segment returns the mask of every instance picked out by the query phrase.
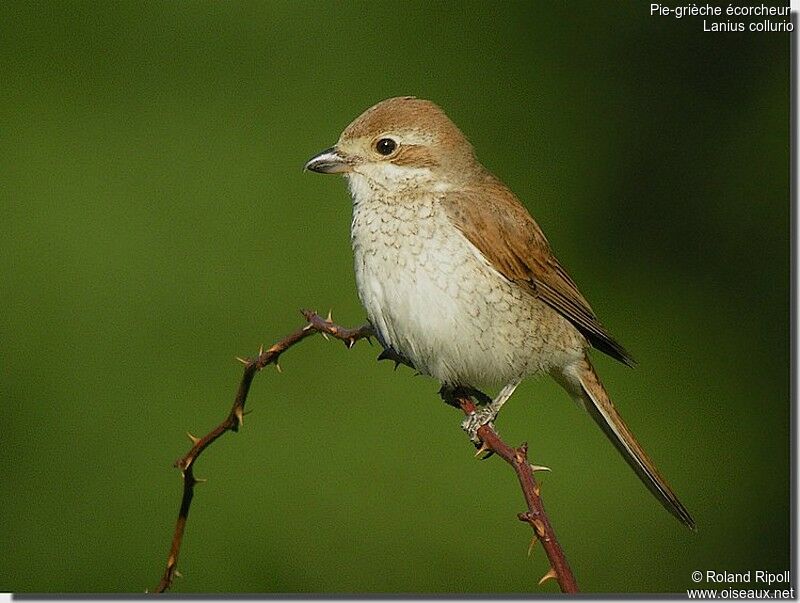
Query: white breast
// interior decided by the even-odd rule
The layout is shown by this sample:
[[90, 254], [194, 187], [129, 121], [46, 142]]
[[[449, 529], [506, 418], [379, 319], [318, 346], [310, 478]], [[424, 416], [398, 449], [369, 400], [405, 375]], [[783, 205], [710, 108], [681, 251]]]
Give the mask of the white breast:
[[451, 224], [437, 200], [436, 194], [389, 198], [360, 175], [349, 177], [354, 206], [351, 233], [358, 293], [369, 318], [383, 342], [410, 360], [417, 370], [447, 384], [476, 386], [504, 384], [529, 374], [549, 370], [554, 361], [550, 343], [534, 335], [542, 313], [552, 311], [506, 280], [492, 268], [476, 248]]

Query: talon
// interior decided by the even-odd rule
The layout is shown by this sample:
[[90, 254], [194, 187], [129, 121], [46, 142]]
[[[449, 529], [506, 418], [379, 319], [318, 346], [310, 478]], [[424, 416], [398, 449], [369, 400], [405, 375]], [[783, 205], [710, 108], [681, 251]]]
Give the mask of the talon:
[[495, 451], [491, 449], [488, 449], [486, 454], [480, 458], [479, 459], [480, 461], [484, 461], [490, 458], [495, 455]]
[[488, 408], [484, 408], [471, 413], [462, 421], [461, 426], [464, 431], [468, 434], [471, 441], [477, 446], [482, 443], [480, 438], [478, 437], [477, 432], [482, 426], [487, 425], [494, 429], [493, 421], [496, 415], [494, 411]]

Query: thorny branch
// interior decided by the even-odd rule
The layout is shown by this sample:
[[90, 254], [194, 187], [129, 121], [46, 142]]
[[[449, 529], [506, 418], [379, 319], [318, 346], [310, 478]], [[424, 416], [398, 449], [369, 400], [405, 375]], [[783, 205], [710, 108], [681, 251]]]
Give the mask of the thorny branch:
[[[254, 376], [262, 369], [273, 363], [280, 372], [279, 359], [282, 353], [308, 337], [318, 333], [326, 337], [330, 336], [343, 341], [349, 350], [358, 340], [375, 336], [372, 327], [368, 324], [351, 330], [333, 323], [329, 312], [326, 320], [311, 310], [301, 310], [307, 324], [274, 344], [264, 351], [263, 346], [255, 358], [237, 358], [245, 367], [231, 410], [223, 421], [204, 436], [199, 438], [187, 433], [193, 444], [187, 453], [174, 462], [174, 466], [181, 470], [183, 481], [183, 491], [177, 519], [165, 570], [154, 592], [163, 593], [171, 587], [175, 577], [180, 575], [176, 567], [196, 483], [203, 481], [194, 476], [193, 465], [202, 453], [216, 440], [228, 431], [237, 432], [243, 421], [245, 404]], [[529, 512], [519, 514], [518, 519], [530, 524], [536, 537], [542, 543], [552, 567], [539, 582], [540, 585], [549, 578], [556, 578], [563, 593], [578, 592], [577, 585], [543, 507], [538, 486], [533, 475], [533, 468], [527, 460], [527, 444], [515, 449], [504, 443], [490, 425], [484, 425], [478, 431], [483, 450], [495, 452], [513, 467], [519, 479]], [[456, 404], [467, 414], [475, 411], [475, 404], [468, 394], [455, 397]], [[401, 356], [390, 350], [384, 350], [378, 359], [391, 359], [397, 364], [411, 365]]]
[[254, 377], [258, 371], [273, 363], [280, 372], [279, 356], [296, 344], [308, 337], [317, 333], [332, 336], [345, 342], [346, 347], [350, 348], [360, 339], [374, 335], [371, 326], [367, 325], [354, 329], [347, 329], [333, 323], [329, 316], [327, 321], [311, 310], [302, 310], [308, 324], [279, 341], [266, 350], [260, 349], [257, 357], [248, 359], [238, 358], [244, 365], [244, 371], [231, 410], [223, 421], [200, 439], [187, 432], [193, 446], [186, 454], [174, 462], [174, 466], [181, 470], [183, 481], [183, 492], [179, 512], [165, 569], [161, 579], [154, 592], [161, 593], [170, 588], [175, 577], [178, 573], [176, 568], [184, 532], [196, 484], [200, 481], [193, 475], [193, 466], [198, 457], [216, 440], [228, 431], [236, 432], [243, 423], [245, 403]]
[[[579, 593], [576, 581], [544, 508], [540, 493], [540, 488], [534, 476], [535, 467], [529, 463], [527, 456], [527, 443], [523, 443], [520, 447], [515, 449], [504, 442], [489, 423], [477, 429], [477, 434], [483, 444], [478, 452], [490, 451], [495, 453], [512, 466], [517, 476], [529, 511], [518, 514], [518, 519], [530, 525], [536, 538], [541, 542], [550, 563], [550, 569], [539, 581], [540, 585], [549, 579], [556, 579], [562, 592], [567, 593]], [[471, 397], [457, 394], [455, 399], [465, 414], [469, 415], [477, 410]]]

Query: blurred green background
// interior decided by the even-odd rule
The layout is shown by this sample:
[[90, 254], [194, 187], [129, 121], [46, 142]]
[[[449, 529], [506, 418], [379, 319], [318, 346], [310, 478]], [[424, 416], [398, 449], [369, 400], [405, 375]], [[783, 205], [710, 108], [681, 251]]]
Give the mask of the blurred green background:
[[[554, 470], [542, 478], [545, 504], [584, 591], [683, 592], [693, 570], [789, 569], [789, 37], [785, 34], [708, 34], [698, 19], [651, 18], [645, 2], [568, 3], [274, 2], [2, 2], [0, 116], [2, 311], [0, 591], [143, 591], [156, 585], [166, 557], [182, 486], [172, 462], [189, 447], [184, 432], [204, 433], [226, 415], [242, 370], [233, 356], [248, 355], [303, 324], [297, 309], [310, 306], [352, 326], [365, 320], [355, 292], [349, 244], [350, 203], [343, 181], [300, 172], [307, 157], [332, 144], [350, 120], [379, 99], [407, 93], [436, 100], [470, 137], [482, 161], [522, 197], [602, 320], [640, 361], [634, 372], [596, 353], [596, 364], [623, 415], [698, 521], [692, 534], [660, 507], [589, 419], [551, 381], [525, 382], [497, 424], [509, 443], [530, 442], [532, 460]], [[375, 361], [379, 349], [362, 344], [351, 350], [316, 337], [255, 380], [244, 430], [219, 441], [196, 465], [197, 474], [210, 480], [197, 491], [181, 557], [175, 592], [556, 592], [556, 584], [535, 585], [548, 566], [541, 548], [526, 556], [531, 531], [514, 517], [524, 506], [513, 473], [497, 459], [476, 463], [456, 411], [439, 402], [435, 382]]]

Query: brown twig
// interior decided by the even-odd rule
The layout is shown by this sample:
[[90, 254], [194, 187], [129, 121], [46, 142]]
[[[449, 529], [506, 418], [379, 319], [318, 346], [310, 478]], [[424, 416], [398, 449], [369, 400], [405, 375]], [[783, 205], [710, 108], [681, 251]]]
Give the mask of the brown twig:
[[[482, 450], [494, 452], [512, 466], [518, 478], [528, 508], [527, 512], [518, 514], [518, 519], [530, 525], [536, 537], [544, 548], [551, 567], [539, 582], [540, 585], [549, 579], [556, 579], [562, 592], [567, 593], [579, 593], [576, 581], [546, 513], [540, 494], [540, 488], [534, 476], [534, 467], [528, 462], [526, 442], [516, 449], [503, 442], [491, 425], [485, 424], [476, 431], [482, 443]], [[465, 395], [457, 395], [456, 400], [464, 413], [468, 415], [476, 411], [476, 405], [470, 397]]]
[[[200, 438], [187, 434], [192, 441], [192, 448], [173, 464], [181, 470], [183, 481], [183, 493], [167, 562], [163, 575], [154, 592], [162, 593], [169, 589], [178, 573], [176, 567], [195, 487], [201, 481], [193, 475], [193, 464], [204, 450], [227, 431], [237, 431], [242, 424], [245, 404], [253, 378], [258, 371], [272, 363], [280, 370], [278, 363], [280, 355], [296, 344], [308, 337], [318, 333], [341, 340], [350, 349], [359, 339], [370, 338], [375, 333], [369, 324], [353, 329], [347, 329], [332, 322], [330, 312], [325, 320], [313, 311], [302, 310], [307, 324], [276, 343], [266, 350], [260, 349], [257, 358], [239, 359], [245, 367], [232, 407], [226, 418], [206, 435]], [[527, 447], [525, 443], [517, 450], [504, 443], [489, 425], [483, 425], [477, 432], [486, 449], [496, 453], [513, 467], [519, 479], [529, 512], [518, 514], [519, 519], [531, 525], [535, 535], [543, 545], [551, 564], [551, 568], [539, 583], [551, 578], [556, 578], [563, 592], [570, 593], [579, 592], [574, 578], [543, 507], [533, 470], [527, 459]], [[476, 407], [469, 395], [455, 396], [456, 402], [467, 415], [474, 412]], [[379, 357], [411, 366], [407, 360], [390, 350], [384, 350]]]
[[200, 480], [193, 475], [193, 464], [207, 447], [228, 431], [237, 432], [243, 421], [245, 404], [255, 373], [272, 363], [280, 370], [278, 362], [280, 355], [304, 339], [317, 333], [328, 335], [343, 341], [349, 349], [360, 339], [368, 338], [374, 335], [371, 325], [367, 325], [354, 329], [348, 329], [333, 323], [329, 314], [327, 319], [323, 319], [317, 314], [309, 310], [302, 310], [307, 324], [276, 343], [266, 350], [260, 349], [257, 357], [248, 359], [237, 358], [245, 365], [244, 370], [231, 410], [222, 422], [200, 439], [187, 433], [193, 444], [189, 451], [175, 462], [174, 466], [181, 470], [183, 481], [183, 490], [181, 502], [166, 566], [161, 579], [154, 592], [162, 593], [170, 588], [177, 573], [176, 567], [195, 487]]

